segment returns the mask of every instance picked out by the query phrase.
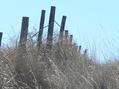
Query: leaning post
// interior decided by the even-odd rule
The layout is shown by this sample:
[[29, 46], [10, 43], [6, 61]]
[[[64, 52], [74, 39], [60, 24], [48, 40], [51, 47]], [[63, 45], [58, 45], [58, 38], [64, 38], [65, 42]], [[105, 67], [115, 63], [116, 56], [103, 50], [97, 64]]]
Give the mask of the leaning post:
[[52, 47], [53, 37], [54, 24], [55, 18], [55, 13], [56, 7], [55, 6], [51, 6], [51, 8], [49, 20], [48, 30], [47, 39], [47, 47], [50, 48]]
[[45, 17], [45, 12], [47, 11], [43, 10], [42, 9], [40, 22], [38, 37], [37, 44], [38, 49], [41, 45], [42, 43], [42, 38], [44, 25]]

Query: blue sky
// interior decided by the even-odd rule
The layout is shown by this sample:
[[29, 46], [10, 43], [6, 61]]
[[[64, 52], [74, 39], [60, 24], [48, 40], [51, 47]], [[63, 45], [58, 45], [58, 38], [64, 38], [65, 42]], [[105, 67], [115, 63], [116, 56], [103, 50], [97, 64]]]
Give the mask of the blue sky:
[[[49, 24], [48, 23], [49, 14], [50, 10], [50, 6], [56, 6], [56, 18], [55, 18], [58, 23], [62, 23], [61, 22], [62, 15], [66, 15], [67, 17], [66, 29], [70, 31], [69, 32], [73, 34], [74, 36], [75, 41], [85, 49], [86, 48], [90, 50], [92, 55], [96, 55], [99, 58], [103, 59], [102, 62], [105, 59], [101, 57], [106, 57], [113, 58], [111, 57], [118, 58], [118, 54], [119, 46], [118, 48], [119, 40], [119, 0], [1, 0], [0, 3], [0, 31], [4, 32], [3, 43], [7, 43], [10, 37], [16, 35], [20, 32], [21, 26], [21, 20], [22, 16], [29, 16], [30, 18], [30, 24], [29, 28], [31, 32], [32, 31], [34, 27], [38, 29], [40, 18], [41, 10], [44, 9], [46, 10], [46, 18], [45, 25]], [[59, 29], [56, 25], [55, 27], [55, 31], [58, 31]]]

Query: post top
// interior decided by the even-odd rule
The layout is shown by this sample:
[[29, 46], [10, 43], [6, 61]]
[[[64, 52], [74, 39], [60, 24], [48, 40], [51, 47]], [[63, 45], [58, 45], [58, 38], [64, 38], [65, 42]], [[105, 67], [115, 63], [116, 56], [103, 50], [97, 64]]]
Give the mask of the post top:
[[47, 10], [42, 9], [42, 12], [45, 12]]
[[65, 33], [68, 33], [68, 30], [65, 30]]
[[63, 15], [63, 18], [65, 18], [65, 20], [67, 16]]
[[51, 8], [56, 8], [56, 6], [51, 6]]
[[0, 32], [0, 35], [4, 33], [2, 32]]
[[29, 19], [29, 17], [25, 16], [21, 17], [24, 19]]

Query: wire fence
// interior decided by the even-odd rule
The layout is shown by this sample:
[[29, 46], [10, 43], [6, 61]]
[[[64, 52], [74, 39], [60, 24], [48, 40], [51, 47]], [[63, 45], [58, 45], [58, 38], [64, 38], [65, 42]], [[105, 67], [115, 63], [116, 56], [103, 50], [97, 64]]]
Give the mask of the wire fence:
[[[56, 24], [60, 29], [60, 32], [59, 35], [64, 33], [64, 30], [66, 33], [65, 33], [66, 36], [68, 36], [68, 30], [65, 30], [65, 22], [66, 22], [66, 16], [63, 16], [62, 20], [61, 25], [56, 20], [52, 18], [55, 18], [55, 15], [52, 16], [52, 14], [56, 14], [52, 12], [56, 12], [52, 10], [55, 10], [54, 7], [51, 7], [51, 13], [53, 13], [50, 15], [50, 18], [49, 18], [49, 24], [45, 26], [43, 26], [43, 27], [39, 28], [39, 31], [33, 34], [31, 37], [26, 39], [26, 41], [30, 41], [30, 39], [31, 39], [35, 37], [40, 33], [40, 30], [44, 30], [44, 28], [48, 28], [48, 33], [47, 34], [50, 34], [52, 37], [54, 26], [53, 25]], [[7, 57], [13, 55], [16, 52], [17, 48], [14, 49], [14, 50], [11, 51], [11, 52], [0, 58], [2, 60], [2, 59], [6, 59], [8, 61], [10, 60]], [[24, 23], [22, 22], [22, 25], [26, 25], [26, 23], [28, 23], [28, 22], [24, 21]], [[72, 39], [73, 35], [70, 36], [71, 39], [70, 40], [72, 41], [73, 38]], [[87, 53], [87, 50], [86, 49], [84, 53], [86, 54]], [[43, 20], [43, 16], [41, 16], [41, 20]], [[79, 50], [81, 50], [81, 46], [79, 46]], [[22, 44], [25, 44], [26, 42], [22, 42]], [[41, 21], [41, 23], [43, 24], [44, 21]], [[62, 24], [64, 27], [62, 28]], [[47, 38], [47, 40], [50, 40]], [[23, 28], [22, 30], [24, 30]], [[45, 15], [45, 14], [42, 14]], [[30, 46], [28, 47], [29, 48]], [[45, 17], [45, 16], [44, 16]], [[54, 16], [54, 17], [53, 17]], [[23, 20], [22, 20], [23, 21]], [[41, 24], [40, 25], [41, 25]], [[24, 28], [24, 27], [23, 27]], [[42, 35], [42, 34], [41, 34]], [[63, 36], [63, 35], [62, 36]], [[1, 37], [2, 38], [2, 37]], [[0, 42], [1, 43], [1, 42]], [[19, 47], [20, 48], [20, 47]]]
[[[8, 57], [9, 56], [14, 54], [17, 49], [15, 49], [10, 53], [5, 55], [4, 58]], [[31, 39], [38, 35], [39, 31], [37, 32], [30, 37], [31, 38], [26, 40], [29, 41], [31, 40], [29, 39]], [[56, 25], [60, 27], [62, 27], [57, 23], [59, 22], [55, 21]], [[50, 25], [47, 25], [43, 27], [43, 29], [48, 27]], [[23, 45], [25, 43], [24, 41]], [[2, 59], [1, 57], [0, 59]]]

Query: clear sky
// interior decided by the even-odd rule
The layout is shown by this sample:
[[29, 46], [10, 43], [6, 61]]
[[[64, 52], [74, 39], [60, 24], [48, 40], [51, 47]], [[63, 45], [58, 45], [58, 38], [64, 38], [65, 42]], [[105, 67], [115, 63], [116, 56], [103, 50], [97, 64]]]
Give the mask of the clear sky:
[[[22, 16], [29, 16], [30, 18], [30, 24], [29, 29], [32, 30], [33, 30], [33, 26], [34, 27], [38, 29], [40, 18], [41, 10], [44, 9], [46, 10], [46, 18], [45, 25], [49, 24], [48, 23], [49, 14], [50, 10], [50, 6], [56, 6], [56, 18], [55, 18], [58, 23], [61, 23], [62, 14], [67, 16], [66, 30], [67, 28], [71, 34], [72, 33], [74, 36], [75, 41], [80, 45], [82, 45], [83, 49], [85, 49], [86, 48], [91, 50], [92, 55], [97, 55], [97, 57], [102, 59], [103, 56], [108, 57], [115, 57], [115, 58], [119, 57], [118, 54], [119, 46], [118, 48], [119, 40], [119, 0], [1, 0], [0, 3], [0, 31], [4, 32], [3, 42], [6, 43], [7, 43], [8, 39], [13, 36], [19, 33], [21, 28], [21, 20]], [[55, 28], [55, 32], [56, 30], [58, 31], [59, 30], [57, 26]]]

